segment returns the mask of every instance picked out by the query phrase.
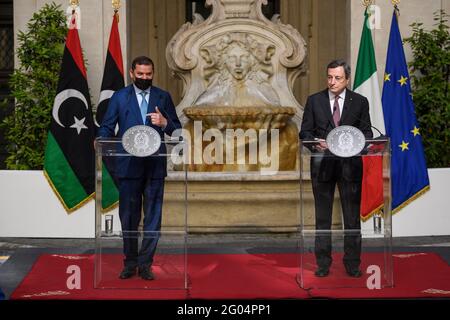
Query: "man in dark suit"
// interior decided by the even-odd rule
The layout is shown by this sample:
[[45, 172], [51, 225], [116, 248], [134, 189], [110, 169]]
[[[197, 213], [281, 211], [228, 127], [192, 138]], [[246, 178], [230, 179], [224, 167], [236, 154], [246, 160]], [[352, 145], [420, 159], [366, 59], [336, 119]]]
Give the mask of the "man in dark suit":
[[[126, 279], [135, 275], [137, 270], [140, 277], [146, 280], [154, 279], [151, 267], [159, 236], [161, 222], [164, 187], [164, 180], [167, 174], [166, 157], [149, 157], [142, 158], [126, 156], [117, 158], [115, 173], [119, 183], [119, 213], [123, 235], [124, 253], [124, 268], [120, 275], [120, 279]], [[137, 125], [145, 125], [150, 126], [157, 130], [163, 141], [164, 134], [171, 135], [174, 130], [182, 128], [169, 93], [152, 85], [154, 65], [150, 58], [142, 56], [133, 59], [130, 76], [134, 83], [118, 91], [112, 96], [98, 133], [98, 137], [122, 137], [126, 130]], [[141, 218], [142, 204], [144, 213], [143, 229], [144, 233], [141, 248], [138, 253], [138, 241], [137, 236], [138, 226]], [[162, 154], [166, 154], [166, 147], [163, 142], [158, 152]], [[114, 133], [118, 124], [118, 134]]]
[[331, 234], [319, 230], [330, 230], [332, 221], [332, 209], [336, 183], [338, 187], [342, 206], [345, 233], [344, 238], [344, 256], [343, 261], [348, 275], [352, 277], [361, 277], [360, 264], [361, 245], [360, 224], [360, 213], [362, 170], [362, 161], [360, 157], [340, 158], [334, 156], [327, 150], [326, 137], [331, 130], [340, 125], [349, 125], [360, 129], [367, 138], [372, 138], [368, 99], [356, 93], [346, 89], [350, 79], [350, 67], [344, 60], [334, 60], [328, 64], [327, 69], [328, 89], [312, 95], [308, 98], [304, 111], [300, 137], [304, 141], [316, 141], [311, 158], [311, 173], [312, 185], [315, 202], [315, 220], [317, 233], [315, 243], [315, 254], [318, 267], [314, 275], [320, 277], [327, 277], [332, 262], [331, 251]]

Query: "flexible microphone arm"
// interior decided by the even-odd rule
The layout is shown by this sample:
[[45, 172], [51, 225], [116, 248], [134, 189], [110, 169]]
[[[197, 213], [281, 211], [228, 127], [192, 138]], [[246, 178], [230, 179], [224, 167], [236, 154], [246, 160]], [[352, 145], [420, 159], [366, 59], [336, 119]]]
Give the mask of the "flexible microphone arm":
[[379, 129], [372, 125], [369, 126], [377, 131], [380, 134], [381, 135], [373, 139], [378, 139], [385, 138], [386, 136], [385, 134], [381, 133], [381, 131]]
[[[352, 113], [350, 113], [348, 114], [354, 117], [352, 118], [364, 123], [365, 124], [370, 126], [371, 128], [376, 130], [380, 135], [380, 136], [372, 139], [381, 139], [386, 137], [386, 135], [382, 133], [379, 129], [372, 125], [372, 124], [365, 121], [360, 118], [355, 117]], [[344, 105], [344, 109], [346, 109], [349, 107], [345, 106]]]

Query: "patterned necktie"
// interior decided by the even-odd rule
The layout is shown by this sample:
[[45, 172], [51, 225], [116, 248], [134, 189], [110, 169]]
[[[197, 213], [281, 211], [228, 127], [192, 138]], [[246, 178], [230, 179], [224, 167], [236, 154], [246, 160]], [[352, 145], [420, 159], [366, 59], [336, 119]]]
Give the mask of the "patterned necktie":
[[146, 116], [148, 108], [148, 103], [146, 99], [145, 99], [147, 92], [143, 91], [142, 91], [139, 93], [142, 97], [142, 101], [140, 105], [140, 108], [141, 114], [143, 121], [144, 126], [146, 122]]
[[340, 118], [340, 112], [339, 105], [338, 101], [340, 97], [338, 94], [335, 98], [333, 110], [333, 117], [334, 123], [336, 127], [339, 126]]

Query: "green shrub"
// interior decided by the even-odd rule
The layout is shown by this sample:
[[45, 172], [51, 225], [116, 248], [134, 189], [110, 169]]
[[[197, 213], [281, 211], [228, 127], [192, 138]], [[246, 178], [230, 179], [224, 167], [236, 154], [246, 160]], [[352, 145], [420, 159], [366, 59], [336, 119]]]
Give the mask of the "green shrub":
[[59, 5], [53, 3], [44, 5], [32, 18], [27, 25], [27, 32], [20, 31], [18, 35], [18, 43], [17, 56], [20, 62], [20, 67], [13, 72], [9, 83], [12, 96], [15, 100], [15, 107], [13, 113], [5, 118], [0, 125], [4, 131], [8, 156], [6, 160], [7, 169], [26, 170], [34, 170], [43, 168], [44, 154], [51, 117], [51, 112], [57, 87], [62, 56], [67, 32], [66, 19], [64, 12]]
[[417, 117], [420, 125], [427, 161], [428, 167], [450, 167], [450, 94], [449, 90], [450, 74], [450, 36], [446, 18], [448, 17], [443, 10], [435, 13], [434, 20], [437, 22], [434, 29], [430, 31], [425, 30], [422, 23], [415, 22], [411, 25], [413, 32], [412, 36], [404, 40], [411, 45], [414, 60], [409, 63], [411, 69], [411, 79], [413, 98], [415, 105]]

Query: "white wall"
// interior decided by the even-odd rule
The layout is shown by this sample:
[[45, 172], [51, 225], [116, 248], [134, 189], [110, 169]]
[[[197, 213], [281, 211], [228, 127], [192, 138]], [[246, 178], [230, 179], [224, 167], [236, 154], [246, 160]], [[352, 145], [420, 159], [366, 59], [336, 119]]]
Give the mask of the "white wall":
[[[392, 220], [392, 232], [394, 237], [427, 236], [450, 235], [450, 168], [439, 168], [437, 169], [428, 169], [430, 184], [430, 190], [393, 215]], [[373, 219], [370, 219], [362, 224], [362, 229], [372, 230], [373, 223]]]
[[[94, 201], [90, 201], [86, 205], [72, 213], [67, 214], [43, 175], [42, 171], [0, 171], [0, 237], [75, 238], [94, 238], [94, 218], [95, 214]], [[419, 236], [450, 235], [450, 184], [450, 168], [429, 170], [431, 190], [410, 204], [393, 216], [393, 237], [408, 236]], [[111, 212], [114, 216], [114, 230], [120, 230], [117, 209]], [[366, 222], [366, 228], [371, 229], [372, 219]]]
[[[95, 234], [95, 208], [93, 200], [71, 214], [67, 214], [65, 210], [46, 180], [42, 171], [14, 171], [0, 171], [0, 237], [72, 238], [93, 238]], [[119, 220], [117, 216], [114, 219], [114, 230], [119, 230]]]
[[392, 220], [393, 226], [393, 235], [397, 237], [406, 236], [450, 235], [450, 168], [444, 168], [442, 169], [430, 169], [429, 174], [431, 190], [429, 191], [394, 215]]

